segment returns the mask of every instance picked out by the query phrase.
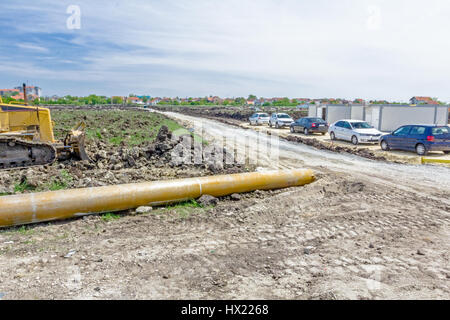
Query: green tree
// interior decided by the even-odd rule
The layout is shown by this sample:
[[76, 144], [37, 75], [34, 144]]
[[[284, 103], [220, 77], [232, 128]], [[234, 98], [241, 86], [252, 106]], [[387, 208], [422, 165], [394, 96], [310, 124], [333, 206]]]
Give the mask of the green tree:
[[123, 101], [122, 97], [113, 97], [112, 99], [112, 103], [115, 104], [122, 104], [123, 102]]

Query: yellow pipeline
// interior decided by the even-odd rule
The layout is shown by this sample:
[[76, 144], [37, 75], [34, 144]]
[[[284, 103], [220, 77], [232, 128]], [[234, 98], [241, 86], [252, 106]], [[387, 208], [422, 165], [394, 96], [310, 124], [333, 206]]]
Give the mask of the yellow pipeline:
[[0, 226], [7, 226], [27, 224], [63, 219], [97, 213], [120, 211], [135, 208], [141, 206], [152, 206], [194, 199], [206, 194], [218, 197], [238, 193], [250, 192], [256, 190], [266, 190], [305, 185], [314, 181], [314, 175], [311, 170], [301, 169], [238, 174], [143, 183], [69, 190], [8, 196], [0, 197]]

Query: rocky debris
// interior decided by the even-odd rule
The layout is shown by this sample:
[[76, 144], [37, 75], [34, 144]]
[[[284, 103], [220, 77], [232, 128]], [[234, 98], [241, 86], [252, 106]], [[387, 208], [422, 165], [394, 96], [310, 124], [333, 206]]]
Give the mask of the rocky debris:
[[41, 166], [24, 169], [16, 169], [0, 172], [0, 195], [63, 189], [94, 187], [181, 178], [186, 178], [216, 174], [239, 173], [245, 171], [245, 165], [231, 164], [234, 155], [223, 148], [218, 147], [213, 144], [206, 144], [196, 141], [188, 134], [180, 136], [174, 136], [166, 126], [162, 126], [157, 134], [153, 143], [144, 142], [135, 146], [128, 146], [122, 143], [118, 145], [113, 145], [102, 139], [92, 139], [87, 141], [87, 150], [93, 162], [79, 161], [73, 159], [55, 163], [51, 165]]
[[219, 200], [216, 198], [210, 195], [202, 195], [197, 201], [199, 204], [205, 207], [209, 206], [213, 206], [217, 205], [217, 204]]
[[162, 160], [161, 165], [169, 163], [170, 167], [181, 167], [185, 166], [201, 168], [215, 174], [226, 172], [230, 173], [241, 172], [243, 165], [237, 164], [230, 160], [234, 159], [234, 154], [232, 154], [225, 149], [213, 144], [209, 145], [205, 145], [200, 142], [196, 141], [189, 135], [174, 136], [169, 132], [167, 127], [162, 126], [157, 136], [155, 143], [149, 146], [146, 151], [146, 154], [149, 159]]
[[172, 138], [172, 134], [168, 128], [167, 126], [162, 126], [159, 131], [157, 135], [156, 141], [161, 141], [161, 142], [169, 140]]
[[70, 250], [67, 254], [62, 257], [67, 258], [69, 258], [73, 256], [77, 251], [75, 250]]
[[316, 139], [305, 138], [298, 136], [289, 135], [285, 139], [291, 142], [295, 142], [305, 144], [321, 150], [328, 150], [340, 153], [344, 152], [353, 154], [370, 159], [375, 160], [381, 160], [386, 161], [387, 159], [383, 156], [376, 155], [373, 151], [365, 148], [358, 148], [342, 146], [341, 145], [329, 144], [324, 143]]
[[417, 255], [421, 255], [422, 256], [426, 255], [424, 251], [425, 250], [420, 249], [417, 251]]
[[304, 253], [305, 255], [309, 255], [313, 253], [315, 251], [315, 247], [311, 246], [308, 246], [304, 248]]
[[0, 186], [0, 195], [5, 195], [14, 193], [14, 186], [10, 186], [12, 185], [8, 186]]
[[352, 183], [347, 183], [345, 186], [345, 191], [349, 193], [351, 193], [362, 192], [365, 188], [365, 184], [361, 182], [356, 182]]
[[136, 209], [136, 211], [137, 214], [147, 214], [151, 212], [152, 212], [153, 208], [148, 206], [142, 206]]
[[237, 201], [241, 200], [242, 196], [240, 194], [236, 193], [234, 194], [233, 194], [230, 196], [231, 200], [236, 201]]

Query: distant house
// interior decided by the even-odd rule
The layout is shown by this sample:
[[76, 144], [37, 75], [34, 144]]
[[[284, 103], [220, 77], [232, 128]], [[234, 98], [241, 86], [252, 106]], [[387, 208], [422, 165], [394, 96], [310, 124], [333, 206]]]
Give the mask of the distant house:
[[371, 100], [370, 99], [369, 104], [379, 104], [377, 105], [384, 104], [388, 104], [390, 103], [386, 100]]
[[4, 97], [5, 96], [13, 96], [18, 94], [21, 92], [17, 89], [0, 89], [0, 96]]
[[155, 106], [161, 101], [160, 98], [152, 98], [150, 102], [152, 106]]
[[[27, 94], [31, 94], [38, 97], [38, 99], [41, 95], [42, 88], [35, 86], [26, 86]], [[16, 87], [13, 89], [19, 90], [20, 93], [23, 93], [23, 87], [22, 87], [18, 86], [20, 87]]]
[[255, 105], [255, 101], [257, 100], [253, 99], [249, 99], [248, 101], [247, 99], [247, 103], [246, 101], [247, 105], [255, 106], [253, 105]]
[[130, 97], [127, 99], [127, 103], [136, 104], [143, 104], [143, 102], [140, 98], [136, 97]]
[[[21, 93], [16, 93], [18, 94], [12, 96], [10, 97], [16, 100], [24, 100], [24, 94], [22, 91]], [[40, 97], [34, 94], [31, 94], [27, 93], [27, 97], [28, 101], [32, 101], [38, 99], [40, 99]]]
[[414, 105], [427, 104], [433, 105], [437, 105], [440, 103], [430, 97], [421, 97], [417, 96], [410, 99], [410, 104]]

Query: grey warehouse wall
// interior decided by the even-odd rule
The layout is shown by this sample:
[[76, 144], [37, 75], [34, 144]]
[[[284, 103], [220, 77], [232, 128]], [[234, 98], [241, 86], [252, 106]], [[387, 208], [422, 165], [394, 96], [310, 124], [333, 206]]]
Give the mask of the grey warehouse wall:
[[351, 117], [351, 108], [348, 106], [338, 106], [328, 105], [327, 120], [330, 124], [343, 119], [350, 119]]
[[392, 131], [396, 129], [401, 126], [411, 124], [434, 124], [435, 114], [435, 108], [425, 107], [394, 107], [391, 106], [387, 107], [383, 107], [382, 111], [381, 120], [381, 131]]

